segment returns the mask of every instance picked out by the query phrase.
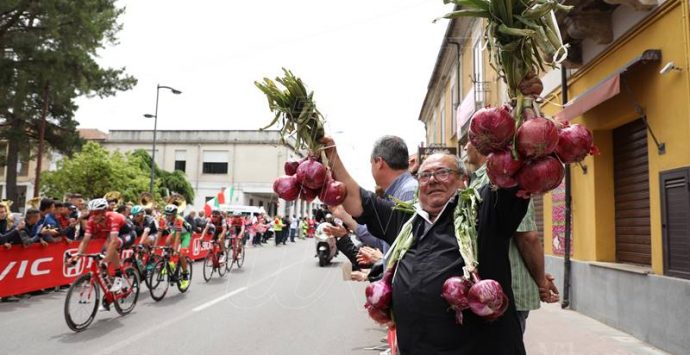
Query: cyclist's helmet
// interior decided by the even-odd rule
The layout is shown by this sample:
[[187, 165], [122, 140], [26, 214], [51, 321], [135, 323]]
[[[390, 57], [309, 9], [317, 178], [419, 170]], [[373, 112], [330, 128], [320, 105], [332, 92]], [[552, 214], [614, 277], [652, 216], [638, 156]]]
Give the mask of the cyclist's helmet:
[[178, 210], [178, 208], [176, 205], [172, 204], [169, 204], [165, 206], [164, 210], [164, 214], [167, 215], [176, 215]]
[[105, 210], [108, 206], [108, 202], [103, 198], [99, 198], [89, 201], [88, 206], [88, 210], [91, 211], [96, 211]]
[[213, 209], [211, 214], [214, 215], [220, 216], [221, 215], [221, 211], [218, 209]]
[[144, 213], [145, 211], [142, 205], [134, 205], [131, 210], [131, 212], [130, 212], [132, 216], [136, 216], [136, 215]]

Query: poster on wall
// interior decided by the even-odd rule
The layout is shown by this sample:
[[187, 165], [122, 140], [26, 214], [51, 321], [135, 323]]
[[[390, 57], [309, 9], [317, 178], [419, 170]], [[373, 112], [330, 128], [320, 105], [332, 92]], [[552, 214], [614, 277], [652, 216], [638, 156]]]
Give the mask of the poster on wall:
[[[552, 218], [553, 222], [552, 227], [552, 242], [554, 255], [565, 255], [565, 182], [562, 182], [559, 186], [551, 192], [552, 200]], [[571, 214], [570, 242], [571, 244], [570, 255], [573, 256], [573, 235], [572, 216]]]

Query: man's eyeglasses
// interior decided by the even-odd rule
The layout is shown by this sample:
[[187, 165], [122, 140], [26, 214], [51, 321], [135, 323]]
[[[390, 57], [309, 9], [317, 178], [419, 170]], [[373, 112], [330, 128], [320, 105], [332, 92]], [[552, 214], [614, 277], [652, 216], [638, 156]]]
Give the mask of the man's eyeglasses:
[[443, 168], [435, 171], [428, 171], [422, 172], [417, 175], [419, 182], [424, 184], [428, 182], [434, 176], [438, 182], [444, 182], [448, 180], [452, 173], [457, 173], [459, 171], [447, 168]]

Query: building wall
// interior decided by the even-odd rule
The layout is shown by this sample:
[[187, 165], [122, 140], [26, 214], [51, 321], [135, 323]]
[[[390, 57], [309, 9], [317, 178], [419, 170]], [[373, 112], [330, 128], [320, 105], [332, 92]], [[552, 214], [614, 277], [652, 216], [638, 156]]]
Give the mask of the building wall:
[[[588, 170], [586, 174], [578, 166], [572, 166], [573, 260], [571, 272], [571, 308], [631, 334], [666, 351], [681, 354], [690, 353], [690, 340], [687, 336], [690, 325], [690, 309], [687, 301], [690, 294], [690, 280], [664, 276], [661, 198], [659, 177], [661, 172], [690, 165], [690, 77], [688, 73], [690, 66], [690, 31], [688, 1], [668, 0], [636, 25], [624, 24], [631, 31], [616, 34], [619, 38], [604, 51], [598, 48], [599, 56], [587, 55], [593, 59], [569, 78], [569, 98], [575, 98], [648, 49], [660, 49], [663, 57], [659, 63], [641, 64], [622, 74], [635, 98], [645, 110], [649, 124], [654, 133], [666, 146], [666, 153], [660, 155], [649, 131], [647, 137], [652, 265], [644, 266], [616, 262], [616, 235], [614, 186], [613, 129], [640, 118], [622, 82], [621, 93], [596, 107], [575, 120], [593, 130], [595, 142], [601, 151], [600, 155], [587, 157], [584, 162]], [[547, 193], [544, 197], [544, 232], [546, 253], [552, 254], [553, 196]], [[563, 281], [563, 258], [549, 255], [546, 270]], [[669, 61], [675, 62], [682, 70], [660, 75], [659, 70]], [[554, 115], [560, 108], [547, 104], [545, 111]], [[560, 91], [554, 90], [554, 99], [560, 102]]]

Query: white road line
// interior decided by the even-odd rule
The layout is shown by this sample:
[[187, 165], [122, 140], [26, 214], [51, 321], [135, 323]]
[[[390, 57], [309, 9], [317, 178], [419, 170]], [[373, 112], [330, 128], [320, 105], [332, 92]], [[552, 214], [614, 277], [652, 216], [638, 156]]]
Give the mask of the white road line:
[[131, 344], [138, 340], [147, 336], [163, 328], [166, 328], [194, 314], [193, 312], [197, 312], [207, 308], [212, 305], [247, 290], [249, 287], [257, 285], [278, 275], [284, 271], [296, 265], [304, 263], [302, 260], [288, 265], [261, 279], [247, 286], [242, 287], [222, 296], [198, 306], [191, 311], [188, 311], [174, 318], [165, 321], [127, 338], [108, 347], [97, 353], [102, 354], [111, 354], [122, 348]]
[[215, 304], [233, 296], [247, 290], [249, 288], [247, 287], [242, 287], [222, 296], [196, 307], [196, 308], [192, 309], [193, 312], [197, 312], [205, 309]]

